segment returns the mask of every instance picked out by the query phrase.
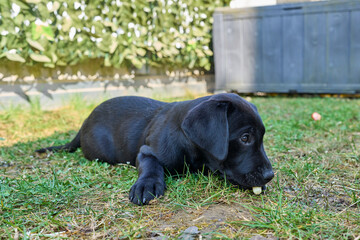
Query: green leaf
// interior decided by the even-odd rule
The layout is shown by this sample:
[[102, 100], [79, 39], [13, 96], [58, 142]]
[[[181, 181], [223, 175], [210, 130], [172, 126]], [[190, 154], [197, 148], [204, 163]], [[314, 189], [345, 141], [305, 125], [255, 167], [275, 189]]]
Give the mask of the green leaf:
[[15, 61], [24, 63], [25, 61], [25, 59], [19, 55], [15, 53], [12, 53], [6, 52], [5, 55], [7, 58], [8, 59], [11, 61]]
[[0, 44], [0, 48], [3, 48], [5, 45], [6, 47], [7, 39], [6, 37], [2, 37], [1, 40]]
[[110, 59], [107, 55], [104, 59], [104, 66], [107, 67], [111, 67], [111, 64]]
[[120, 59], [119, 54], [114, 54], [111, 59], [111, 63], [113, 67], [118, 68], [120, 68], [119, 59]]
[[40, 37], [44, 37], [48, 39], [49, 40], [54, 41], [54, 34], [50, 26], [41, 25], [37, 25], [33, 22], [32, 21], [31, 28], [32, 39], [36, 40], [40, 38]]
[[64, 18], [62, 26], [62, 31], [67, 32], [69, 31], [72, 25], [72, 21], [71, 18]]
[[56, 65], [61, 66], [67, 66], [67, 63], [61, 60], [58, 60], [56, 63]]
[[204, 66], [205, 70], [209, 71], [211, 68], [211, 63], [209, 63]]
[[206, 54], [202, 53], [204, 52], [199, 49], [195, 49], [195, 50], [197, 57], [201, 58], [206, 56], [204, 55]]
[[128, 55], [132, 54], [131, 53], [131, 52], [128, 48], [124, 49], [126, 50], [120, 51], [119, 58], [116, 64], [117, 65], [121, 65], [125, 58], [129, 59], [128, 58]]
[[116, 39], [114, 38], [112, 38], [112, 42], [109, 48], [109, 53], [112, 54], [114, 53], [118, 46], [118, 43]]
[[53, 63], [45, 63], [44, 66], [47, 67], [51, 68], [55, 68], [55, 64]]
[[157, 41], [153, 43], [153, 45], [156, 51], [160, 51], [163, 46], [163, 43], [162, 43], [158, 41]]
[[109, 21], [105, 21], [104, 20], [103, 25], [107, 27], [111, 27], [112, 28], [114, 24], [115, 23], [113, 23]]
[[196, 62], [196, 59], [192, 59], [189, 65], [188, 66], [191, 70], [194, 66]]
[[53, 52], [51, 54], [52, 58], [52, 62], [55, 62], [53, 63], [57, 62], [58, 58], [56, 54]]
[[43, 19], [49, 19], [50, 17], [50, 12], [47, 7], [45, 2], [43, 0], [41, 3], [37, 4], [37, 8], [40, 13], [40, 15], [41, 15]]
[[53, 5], [52, 8], [48, 11], [52, 12], [57, 11], [59, 9], [60, 5], [61, 4], [57, 1], [55, 1], [54, 3], [53, 1]]
[[207, 50], [204, 50], [204, 53], [208, 56], [213, 56], [213, 52], [209, 49], [205, 49]]
[[45, 51], [44, 47], [38, 42], [27, 38], [26, 40], [29, 44], [30, 46], [40, 51]]
[[172, 54], [172, 52], [168, 49], [167, 48], [162, 51], [165, 56], [171, 56]]
[[199, 65], [202, 67], [203, 67], [210, 61], [206, 58], [204, 57], [200, 59], [200, 61]]
[[30, 58], [37, 62], [50, 63], [51, 61], [52, 60], [48, 57], [47, 56], [34, 53], [32, 53], [31, 55], [30, 53]]
[[194, 27], [192, 28], [193, 34], [195, 37], [201, 37], [207, 34], [205, 33], [207, 32], [205, 32], [200, 29], [196, 27]]
[[125, 58], [129, 59], [132, 58], [131, 52], [132, 53], [130, 49], [126, 48], [126, 49], [122, 51], [122, 55], [123, 54]]
[[172, 47], [168, 50], [170, 51], [172, 55], [178, 55], [179, 54], [179, 50], [174, 47]]
[[131, 57], [131, 62], [135, 67], [139, 69], [140, 68], [141, 68], [143, 64], [138, 58], [134, 57], [132, 59]]
[[11, 14], [11, 12], [9, 11], [1, 11], [1, 13], [2, 19], [7, 20], [11, 20], [12, 19]]
[[15, 25], [20, 27], [24, 20], [24, 15], [20, 13], [15, 17], [14, 21]]
[[137, 48], [136, 51], [137, 54], [141, 56], [145, 56], [146, 54], [146, 50], [141, 48]]
[[37, 4], [41, 2], [41, 0], [25, 0], [25, 2], [30, 3]]

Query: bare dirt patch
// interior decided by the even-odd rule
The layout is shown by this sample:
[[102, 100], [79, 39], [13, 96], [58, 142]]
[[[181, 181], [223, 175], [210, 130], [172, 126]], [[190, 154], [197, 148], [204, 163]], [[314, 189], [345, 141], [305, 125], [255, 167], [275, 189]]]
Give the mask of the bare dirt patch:
[[175, 211], [161, 212], [158, 216], [159, 218], [155, 220], [152, 231], [169, 232], [173, 232], [176, 228], [179, 235], [186, 229], [195, 225], [199, 230], [199, 234], [204, 236], [208, 235], [211, 236], [211, 233], [225, 233], [225, 228], [227, 234], [235, 234], [237, 230], [232, 227], [229, 223], [233, 221], [248, 221], [252, 219], [250, 212], [239, 204], [233, 203], [230, 204], [220, 203], [198, 208], [200, 209], [182, 208]]

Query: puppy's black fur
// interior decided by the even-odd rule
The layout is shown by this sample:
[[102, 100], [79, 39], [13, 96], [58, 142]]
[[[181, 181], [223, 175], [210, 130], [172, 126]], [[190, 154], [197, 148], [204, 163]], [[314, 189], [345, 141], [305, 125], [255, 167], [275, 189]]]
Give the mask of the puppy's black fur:
[[182, 102], [166, 103], [142, 97], [119, 97], [111, 99], [99, 105], [84, 122], [76, 137], [69, 143], [62, 146], [50, 147], [37, 150], [39, 152], [63, 150], [72, 152], [81, 147], [86, 158], [90, 160], [97, 159], [111, 164], [128, 163], [137, 167], [139, 175], [138, 179], [130, 191], [130, 201], [136, 204], [147, 204], [151, 199], [163, 195], [166, 187], [164, 180], [164, 167], [171, 173], [183, 172], [185, 164], [192, 171], [207, 169], [222, 175], [231, 182], [243, 188], [249, 188], [256, 186], [265, 188], [265, 184], [273, 178], [274, 174], [270, 163], [263, 148], [263, 137], [265, 133], [265, 128], [255, 106], [237, 95], [225, 93]]

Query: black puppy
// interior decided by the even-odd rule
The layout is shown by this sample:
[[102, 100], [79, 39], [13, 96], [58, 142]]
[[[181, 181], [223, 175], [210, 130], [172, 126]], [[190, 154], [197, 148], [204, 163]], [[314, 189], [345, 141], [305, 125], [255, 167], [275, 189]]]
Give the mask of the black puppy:
[[263, 136], [265, 132], [265, 128], [255, 106], [235, 94], [220, 94], [200, 98], [190, 101], [167, 103], [141, 97], [119, 97], [108, 100], [98, 106], [84, 122], [79, 132], [71, 142], [65, 145], [45, 148], [36, 151], [40, 152], [62, 150], [73, 152], [80, 146], [86, 158], [90, 160], [97, 159], [111, 164], [128, 163], [137, 167], [139, 176], [137, 181], [130, 190], [130, 201], [136, 204], [147, 204], [151, 200], [164, 194], [165, 189], [164, 174], [164, 167], [171, 173], [182, 173], [185, 165], [192, 171], [207, 169], [226, 177], [231, 182], [243, 188], [261, 187], [265, 190], [265, 184], [269, 182], [274, 176], [271, 165], [263, 148]]

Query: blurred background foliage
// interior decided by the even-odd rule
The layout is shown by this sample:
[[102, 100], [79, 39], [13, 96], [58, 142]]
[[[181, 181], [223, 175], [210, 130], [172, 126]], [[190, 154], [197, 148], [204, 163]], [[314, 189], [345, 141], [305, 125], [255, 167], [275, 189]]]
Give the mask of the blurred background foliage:
[[212, 14], [215, 8], [229, 4], [230, 0], [103, 0], [58, 0], [54, 1], [44, 0], [0, 0], [0, 56], [1, 60], [19, 62], [31, 66], [38, 65], [50, 68], [75, 65], [89, 59], [101, 59], [104, 67], [128, 68], [148, 66], [158, 68], [165, 66], [169, 69], [181, 69], [181, 68], [210, 70], [212, 57], [211, 42]]

